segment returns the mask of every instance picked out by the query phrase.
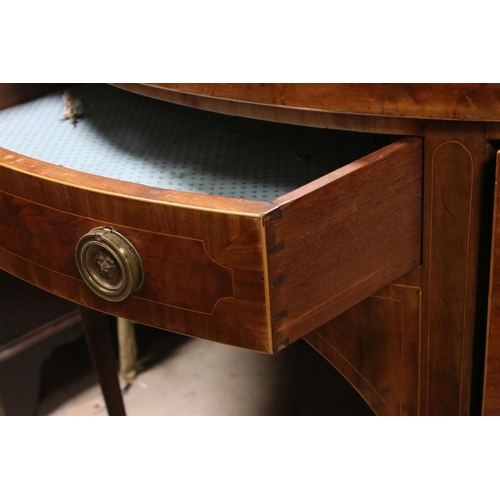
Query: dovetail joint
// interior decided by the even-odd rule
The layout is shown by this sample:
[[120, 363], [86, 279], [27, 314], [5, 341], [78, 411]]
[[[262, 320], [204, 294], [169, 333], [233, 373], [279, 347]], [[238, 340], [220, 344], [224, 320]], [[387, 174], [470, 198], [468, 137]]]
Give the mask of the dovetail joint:
[[287, 317], [288, 317], [288, 310], [285, 309], [276, 315], [275, 314], [272, 318], [272, 322], [273, 324]]
[[287, 338], [278, 344], [276, 351], [278, 351], [277, 352], [282, 350], [287, 347], [290, 343], [290, 340]]
[[285, 244], [283, 240], [282, 239], [279, 243], [270, 249], [269, 250], [269, 254], [274, 254], [285, 249]]
[[283, 218], [282, 217], [281, 207], [277, 207], [276, 209], [271, 212], [266, 221], [266, 223], [269, 222]]
[[282, 275], [277, 278], [277, 279], [272, 282], [270, 286], [273, 288], [280, 286], [286, 283], [286, 278], [285, 274]]

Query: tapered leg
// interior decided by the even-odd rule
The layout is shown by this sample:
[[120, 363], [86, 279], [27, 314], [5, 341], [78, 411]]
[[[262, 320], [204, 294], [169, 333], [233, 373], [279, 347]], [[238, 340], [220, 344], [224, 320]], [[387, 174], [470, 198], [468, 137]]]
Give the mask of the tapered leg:
[[81, 316], [87, 343], [94, 366], [96, 370], [108, 412], [109, 416], [125, 416], [126, 414], [118, 377], [114, 352], [112, 346], [107, 318], [105, 314], [84, 307], [80, 307]]

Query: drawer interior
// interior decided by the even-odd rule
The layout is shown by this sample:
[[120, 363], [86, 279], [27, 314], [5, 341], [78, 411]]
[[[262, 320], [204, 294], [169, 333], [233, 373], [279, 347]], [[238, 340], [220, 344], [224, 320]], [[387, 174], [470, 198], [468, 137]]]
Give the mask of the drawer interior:
[[141, 96], [104, 84], [90, 84], [71, 87], [71, 95], [83, 104], [83, 118], [75, 125], [62, 120], [64, 107], [61, 90], [38, 99], [0, 111], [0, 146], [36, 159], [88, 173], [158, 188], [236, 198], [271, 201], [376, 150], [398, 138], [389, 136], [319, 129], [229, 116], [185, 107]]
[[[84, 116], [76, 125], [64, 120], [61, 91], [0, 111], [0, 212], [6, 215], [0, 219], [0, 268], [70, 301], [134, 321], [188, 335], [265, 352], [276, 352], [338, 315], [420, 264], [422, 195], [422, 139], [311, 128], [237, 117], [199, 110], [141, 96], [111, 86], [94, 84], [71, 87], [72, 95], [83, 103]], [[82, 236], [103, 225], [123, 235], [139, 253], [144, 269], [143, 286], [121, 302], [110, 302], [95, 294], [82, 279], [75, 261], [75, 250]]]

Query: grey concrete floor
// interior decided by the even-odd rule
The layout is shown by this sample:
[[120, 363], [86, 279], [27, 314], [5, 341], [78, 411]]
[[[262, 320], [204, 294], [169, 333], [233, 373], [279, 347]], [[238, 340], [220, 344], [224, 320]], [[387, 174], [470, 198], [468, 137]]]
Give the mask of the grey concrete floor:
[[[127, 414], [132, 416], [243, 415], [373, 415], [372, 411], [357, 393], [332, 366], [303, 341], [297, 342], [276, 355], [272, 356], [147, 328], [137, 325], [137, 335], [140, 361], [144, 368], [134, 383], [124, 395]], [[82, 338], [71, 346], [59, 348], [45, 366], [42, 381], [42, 396], [37, 415], [69, 416], [74, 415], [107, 415], [106, 409]]]

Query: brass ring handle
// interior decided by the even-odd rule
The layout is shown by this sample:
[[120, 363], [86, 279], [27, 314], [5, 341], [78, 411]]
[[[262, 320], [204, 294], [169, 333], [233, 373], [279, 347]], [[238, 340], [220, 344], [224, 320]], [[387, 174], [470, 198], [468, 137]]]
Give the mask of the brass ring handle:
[[110, 301], [117, 302], [124, 300], [141, 287], [144, 277], [142, 262], [135, 248], [124, 236], [108, 227], [96, 227], [81, 237], [76, 246], [76, 261], [78, 269], [83, 279], [90, 288], [99, 296]]

